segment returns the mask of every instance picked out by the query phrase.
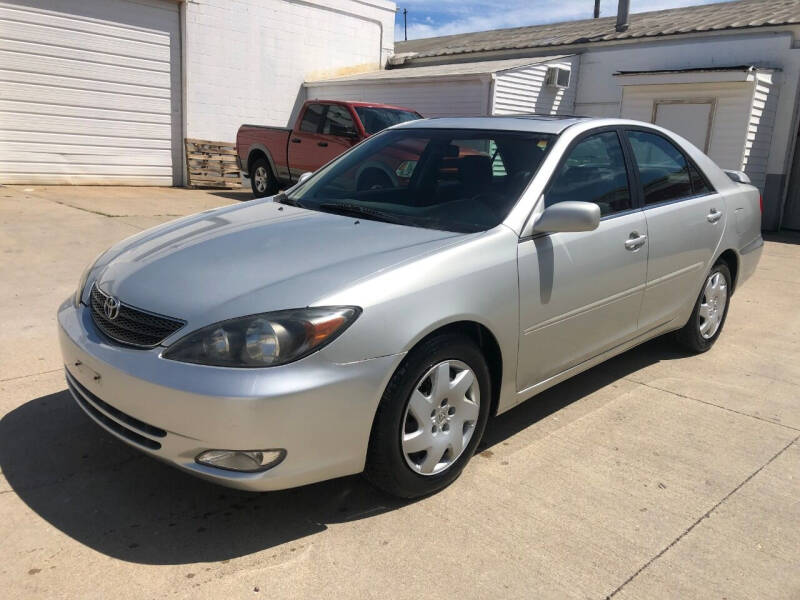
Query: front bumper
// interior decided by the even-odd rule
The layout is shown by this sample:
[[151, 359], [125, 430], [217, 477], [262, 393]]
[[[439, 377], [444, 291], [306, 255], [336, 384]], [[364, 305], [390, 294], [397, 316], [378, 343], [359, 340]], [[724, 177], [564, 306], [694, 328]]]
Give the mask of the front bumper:
[[[86, 306], [75, 307], [69, 299], [58, 310], [59, 336], [70, 392], [84, 411], [103, 428], [130, 445], [190, 473], [229, 487], [258, 491], [282, 489], [362, 472], [374, 414], [385, 385], [402, 358], [400, 354], [345, 364], [330, 362], [317, 353], [289, 365], [260, 369], [233, 369], [186, 364], [161, 358], [162, 347], [149, 350], [131, 349], [109, 343], [96, 329]], [[194, 458], [207, 449], [254, 450], [286, 449], [286, 458], [275, 467], [260, 473], [240, 473], [197, 464]]]

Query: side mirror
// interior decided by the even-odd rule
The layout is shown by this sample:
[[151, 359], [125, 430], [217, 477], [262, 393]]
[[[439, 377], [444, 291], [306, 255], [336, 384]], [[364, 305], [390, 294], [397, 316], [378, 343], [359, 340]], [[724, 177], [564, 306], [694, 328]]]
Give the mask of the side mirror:
[[533, 232], [538, 233], [592, 231], [598, 227], [601, 215], [599, 206], [595, 203], [576, 201], [564, 201], [548, 206], [533, 224]]
[[303, 172], [299, 177], [297, 183], [298, 185], [304, 182], [311, 177], [313, 173], [311, 172]]

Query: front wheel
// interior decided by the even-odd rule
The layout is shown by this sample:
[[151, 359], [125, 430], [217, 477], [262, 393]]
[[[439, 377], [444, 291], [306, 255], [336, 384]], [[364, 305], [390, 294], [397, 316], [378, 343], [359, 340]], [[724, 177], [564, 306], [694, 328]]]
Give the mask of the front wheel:
[[486, 362], [479, 348], [467, 338], [455, 335], [445, 335], [429, 340], [413, 350], [394, 374], [383, 395], [376, 414], [369, 446], [365, 475], [376, 486], [393, 495], [410, 498], [426, 495], [444, 488], [456, 479], [473, 454], [481, 438], [488, 418], [491, 401], [490, 377]]
[[711, 270], [707, 277], [696, 303], [690, 319], [682, 329], [678, 331], [677, 338], [682, 345], [693, 352], [700, 353], [705, 352], [711, 348], [721, 333], [728, 311], [731, 286], [731, 275], [728, 266], [723, 262], [718, 262]]

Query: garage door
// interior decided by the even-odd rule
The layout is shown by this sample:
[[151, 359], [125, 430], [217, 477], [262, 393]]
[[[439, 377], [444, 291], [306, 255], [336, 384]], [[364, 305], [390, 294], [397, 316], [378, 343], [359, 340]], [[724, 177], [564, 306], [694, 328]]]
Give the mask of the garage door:
[[171, 185], [181, 183], [180, 44], [178, 3], [169, 0], [0, 0], [0, 183], [144, 185]]

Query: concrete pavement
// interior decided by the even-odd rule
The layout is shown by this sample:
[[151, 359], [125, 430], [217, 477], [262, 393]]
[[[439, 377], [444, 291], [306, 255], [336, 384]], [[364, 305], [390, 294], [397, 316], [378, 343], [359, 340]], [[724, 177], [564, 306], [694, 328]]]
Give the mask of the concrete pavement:
[[111, 243], [164, 220], [249, 197], [246, 192], [207, 192], [173, 189], [16, 187], [0, 187], [0, 469], [0, 589], [4, 597], [93, 598], [265, 598], [338, 596], [360, 598], [800, 598], [800, 246], [800, 236], [768, 242], [760, 268], [752, 280], [736, 292], [723, 336], [710, 353], [688, 357], [664, 339], [650, 342], [562, 384], [491, 422], [480, 451], [453, 487], [412, 504], [389, 499], [356, 477], [270, 494], [250, 494], [221, 488], [192, 478], [131, 450], [92, 424], [67, 396], [55, 336], [55, 308], [74, 288], [83, 265]]

